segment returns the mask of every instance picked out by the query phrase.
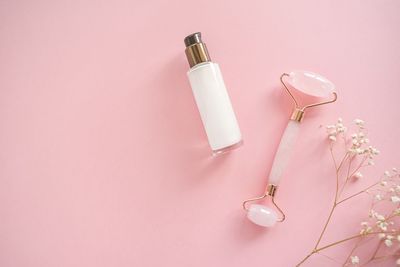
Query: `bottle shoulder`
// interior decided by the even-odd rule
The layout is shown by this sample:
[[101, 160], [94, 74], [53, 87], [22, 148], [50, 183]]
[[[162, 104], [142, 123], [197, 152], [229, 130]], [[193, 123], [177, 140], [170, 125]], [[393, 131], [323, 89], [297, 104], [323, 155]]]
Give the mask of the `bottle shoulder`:
[[194, 66], [188, 70], [188, 74], [199, 69], [204, 68], [211, 68], [218, 67], [218, 64], [214, 62], [209, 61], [207, 62], [203, 62]]

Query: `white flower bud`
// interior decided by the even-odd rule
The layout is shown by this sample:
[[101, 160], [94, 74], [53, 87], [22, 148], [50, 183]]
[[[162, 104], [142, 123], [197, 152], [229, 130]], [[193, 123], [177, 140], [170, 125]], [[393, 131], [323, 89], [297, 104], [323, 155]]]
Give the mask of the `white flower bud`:
[[356, 265], [359, 264], [360, 261], [358, 256], [351, 256], [351, 261], [352, 265]]
[[386, 218], [382, 215], [378, 214], [376, 214], [376, 219], [379, 221], [384, 221], [385, 219]]
[[380, 222], [379, 221], [378, 226], [382, 231], [387, 231], [387, 228], [388, 224], [384, 222]]
[[387, 247], [391, 247], [393, 243], [390, 239], [386, 239], [384, 242]]
[[399, 203], [400, 201], [400, 197], [398, 196], [392, 196], [391, 199], [392, 202], [395, 203]]

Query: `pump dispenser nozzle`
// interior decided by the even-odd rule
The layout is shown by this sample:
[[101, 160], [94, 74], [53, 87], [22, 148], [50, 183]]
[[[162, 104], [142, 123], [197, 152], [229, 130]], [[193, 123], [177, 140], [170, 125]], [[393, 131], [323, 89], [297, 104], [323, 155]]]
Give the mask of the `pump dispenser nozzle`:
[[190, 66], [191, 67], [203, 62], [207, 62], [211, 61], [207, 48], [205, 43], [203, 43], [201, 37], [201, 32], [197, 32], [192, 34], [185, 37], [184, 42], [186, 46], [186, 48], [185, 53]]
[[201, 36], [201, 32], [197, 32], [195, 33], [194, 33], [185, 37], [184, 42], [186, 46], [187, 47], [194, 44], [198, 43], [202, 43]]

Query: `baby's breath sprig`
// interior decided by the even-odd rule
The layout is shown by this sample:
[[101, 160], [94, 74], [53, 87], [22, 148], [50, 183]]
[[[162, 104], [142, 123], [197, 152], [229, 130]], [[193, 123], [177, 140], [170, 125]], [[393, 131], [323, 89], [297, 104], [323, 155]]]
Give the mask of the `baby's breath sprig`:
[[[342, 195], [345, 188], [347, 188], [350, 180], [356, 182], [361, 179], [365, 179], [361, 169], [375, 165], [374, 158], [380, 154], [379, 150], [370, 144], [368, 133], [363, 120], [359, 119], [354, 120], [353, 124], [354, 132], [348, 133], [349, 129], [344, 124], [342, 118], [339, 118], [336, 123], [326, 126], [327, 137], [329, 141], [329, 148], [333, 161], [335, 169], [336, 187], [333, 203], [325, 223], [314, 247], [297, 265], [298, 267], [308, 260], [311, 256], [329, 248], [350, 241], [355, 241], [354, 245], [344, 262], [341, 266], [364, 266], [376, 261], [396, 257], [398, 257], [396, 264], [400, 266], [400, 173], [394, 168], [390, 171], [385, 171], [382, 177], [371, 181], [370, 185], [361, 190], [344, 197]], [[321, 243], [336, 208], [351, 199], [362, 194], [367, 194], [371, 195], [371, 207], [368, 213], [368, 219], [361, 222], [361, 229], [355, 235], [323, 245]], [[376, 240], [377, 246], [369, 259], [361, 259], [356, 253], [362, 243], [367, 240]], [[339, 161], [335, 155], [334, 150], [342, 148], [341, 142], [344, 146], [344, 154]], [[388, 211], [388, 202], [390, 207]], [[396, 248], [393, 253], [393, 248]]]

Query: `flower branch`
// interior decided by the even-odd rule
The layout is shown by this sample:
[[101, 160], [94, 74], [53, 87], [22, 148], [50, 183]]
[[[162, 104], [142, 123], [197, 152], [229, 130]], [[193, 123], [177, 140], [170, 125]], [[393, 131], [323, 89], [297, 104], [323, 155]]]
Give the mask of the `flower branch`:
[[[356, 252], [363, 240], [378, 240], [378, 244], [369, 260], [365, 261], [363, 266], [377, 260], [398, 256], [400, 252], [386, 254], [383, 258], [379, 254], [383, 247], [391, 247], [395, 239], [400, 243], [400, 228], [396, 223], [395, 219], [400, 216], [400, 177], [395, 168], [392, 172], [386, 171], [384, 176], [363, 189], [341, 199], [344, 190], [349, 187], [350, 181], [357, 181], [365, 176], [359, 171], [363, 168], [374, 165], [374, 158], [379, 154], [378, 150], [370, 145], [364, 126], [364, 121], [358, 119], [354, 121], [356, 129], [355, 133], [347, 136], [347, 127], [343, 126], [343, 119], [338, 119], [337, 123], [326, 127], [330, 143], [329, 146], [330, 154], [334, 165], [336, 182], [334, 198], [326, 220], [315, 244], [313, 248], [296, 266], [299, 266], [306, 262], [310, 257], [334, 246], [353, 240], [357, 241], [346, 258], [342, 266], [353, 265], [358, 265], [360, 261], [359, 257], [353, 254]], [[358, 196], [364, 193], [373, 195], [373, 199], [371, 203], [371, 208], [369, 212], [369, 220], [361, 223], [362, 228], [359, 233], [353, 235], [321, 246], [322, 241], [337, 207], [345, 202]], [[387, 215], [383, 215], [375, 210], [382, 200], [387, 200], [394, 205], [392, 210]], [[338, 164], [335, 154], [336, 145], [341, 139], [343, 141], [345, 152]], [[333, 260], [338, 262], [327, 255], [323, 255]], [[347, 167], [345, 171], [342, 170], [345, 165]], [[344, 177], [341, 176], [344, 171], [345, 173]], [[400, 259], [396, 262], [400, 265]], [[352, 166], [357, 162], [356, 167]]]

